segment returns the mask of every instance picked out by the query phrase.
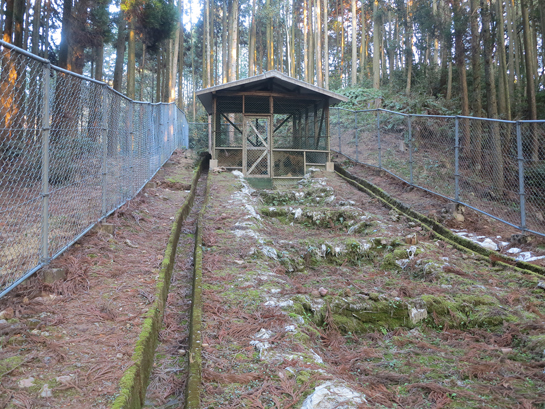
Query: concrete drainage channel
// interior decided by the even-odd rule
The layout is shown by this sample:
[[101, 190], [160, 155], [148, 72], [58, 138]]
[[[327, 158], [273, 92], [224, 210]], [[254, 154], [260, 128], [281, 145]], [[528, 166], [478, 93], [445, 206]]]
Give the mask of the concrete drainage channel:
[[134, 351], [132, 357], [133, 364], [127, 369], [120, 381], [120, 392], [111, 409], [138, 409], [144, 407], [146, 402], [146, 391], [154, 365], [156, 348], [159, 342], [159, 336], [163, 323], [163, 319], [168, 306], [168, 298], [182, 229], [187, 223], [196, 226], [194, 233], [187, 234], [194, 237], [193, 261], [192, 295], [188, 360], [188, 388], [185, 395], [187, 399], [186, 408], [197, 408], [201, 380], [200, 373], [200, 329], [202, 304], [201, 299], [202, 255], [201, 244], [202, 240], [201, 221], [205, 208], [208, 191], [207, 185], [209, 158], [203, 158], [195, 171], [192, 179], [191, 190], [186, 200], [177, 213], [170, 234], [160, 271], [153, 304], [146, 317]]

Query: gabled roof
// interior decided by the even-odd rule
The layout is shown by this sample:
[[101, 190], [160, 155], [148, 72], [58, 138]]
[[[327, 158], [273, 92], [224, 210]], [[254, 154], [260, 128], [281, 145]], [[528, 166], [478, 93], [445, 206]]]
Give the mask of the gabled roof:
[[276, 70], [272, 70], [259, 75], [207, 88], [195, 93], [209, 114], [213, 113], [212, 95], [223, 91], [234, 92], [241, 92], [262, 91], [285, 94], [292, 92], [302, 96], [308, 95], [311, 98], [319, 97], [328, 98], [330, 106], [349, 99], [341, 95], [288, 76]]

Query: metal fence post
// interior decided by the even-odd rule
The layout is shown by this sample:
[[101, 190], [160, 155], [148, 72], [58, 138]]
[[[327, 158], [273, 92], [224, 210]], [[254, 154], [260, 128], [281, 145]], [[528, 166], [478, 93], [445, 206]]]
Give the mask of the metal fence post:
[[412, 146], [412, 115], [409, 115], [408, 120], [408, 140], [409, 156], [410, 176], [410, 185], [414, 185], [413, 178], [413, 167]]
[[379, 169], [382, 169], [381, 156], [381, 144], [380, 125], [380, 110], [377, 110], [377, 128], [378, 148], [378, 165]]
[[518, 154], [519, 185], [520, 214], [521, 222], [520, 228], [524, 234], [524, 232], [526, 229], [526, 222], [525, 199], [525, 194], [524, 171], [524, 160], [522, 139], [521, 128], [521, 123], [517, 120], [516, 125], [517, 148]]
[[105, 216], [108, 210], [107, 201], [107, 166], [108, 144], [108, 119], [107, 121], [108, 113], [108, 89], [105, 83], [102, 91], [103, 91], [102, 118], [102, 145], [103, 143], [102, 161], [102, 216]]
[[454, 145], [455, 151], [455, 174], [454, 172], [455, 180], [455, 202], [459, 203], [459, 118], [457, 115], [455, 118], [455, 147]]
[[47, 263], [49, 260], [49, 250], [48, 246], [49, 242], [49, 176], [50, 154], [49, 150], [50, 136], [50, 106], [49, 102], [50, 94], [50, 63], [44, 63], [42, 72], [43, 80], [42, 130], [41, 134], [42, 142], [41, 168], [42, 172], [41, 176], [42, 180], [41, 189], [42, 204], [41, 223], [41, 236], [40, 255], [41, 263]]
[[343, 154], [342, 153], [341, 134], [340, 131], [340, 109], [338, 108], [336, 108], [337, 112], [337, 125], [338, 131], [339, 149], [339, 153]]
[[359, 162], [359, 157], [358, 134], [357, 115], [357, 111], [354, 112], [355, 124], [355, 129], [354, 127], [355, 133], [356, 152], [356, 162]]
[[129, 129], [129, 145], [128, 149], [129, 157], [129, 187], [130, 185], [129, 197], [132, 197], [133, 193], [133, 189], [135, 185], [134, 164], [134, 128], [133, 124], [134, 118], [133, 111], [134, 105], [134, 101], [130, 100], [128, 108], [128, 115], [129, 119], [128, 123]]

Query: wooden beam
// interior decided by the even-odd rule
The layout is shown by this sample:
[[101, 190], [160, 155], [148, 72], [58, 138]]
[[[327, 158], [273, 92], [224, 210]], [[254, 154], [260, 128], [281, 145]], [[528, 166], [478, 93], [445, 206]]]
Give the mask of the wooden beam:
[[218, 91], [216, 95], [219, 99], [223, 96], [251, 96], [276, 97], [289, 99], [293, 99], [313, 101], [321, 101], [325, 98], [317, 96], [293, 93], [283, 93], [264, 91]]

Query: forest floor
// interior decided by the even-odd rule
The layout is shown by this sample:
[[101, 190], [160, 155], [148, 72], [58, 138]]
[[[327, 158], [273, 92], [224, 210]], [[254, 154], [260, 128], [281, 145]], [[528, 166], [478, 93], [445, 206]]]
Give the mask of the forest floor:
[[[203, 289], [204, 311], [203, 338], [203, 408], [291, 408], [314, 408], [320, 400], [327, 407], [479, 408], [483, 407], [516, 408], [542, 407], [545, 402], [545, 290], [538, 285], [544, 278], [497, 267], [470, 252], [464, 253], [429, 235], [421, 226], [381, 205], [377, 200], [358, 191], [335, 174], [318, 172], [298, 183], [283, 185], [272, 191], [254, 191], [244, 178], [227, 172], [212, 177], [204, 236]], [[466, 214], [467, 225], [451, 225], [480, 236], [504, 234], [508, 242], [511, 231], [472, 214]], [[452, 215], [442, 211], [446, 204], [431, 197], [421, 198], [414, 190], [407, 199], [422, 213], [438, 212], [444, 225], [455, 223]], [[539, 242], [531, 249], [540, 254]], [[364, 169], [349, 169], [364, 174]]]
[[[538, 286], [545, 278], [491, 265], [471, 252], [464, 253], [429, 235], [420, 225], [390, 210], [331, 173], [316, 172], [298, 181], [282, 183], [273, 191], [255, 191], [241, 175], [225, 172], [209, 176], [210, 192], [205, 217], [203, 240], [203, 408], [310, 408], [322, 399], [325, 407], [482, 408], [537, 408], [545, 405], [545, 290]], [[154, 183], [107, 220], [116, 227], [113, 235], [100, 230], [88, 234], [50, 266], [68, 268], [68, 279], [47, 286], [38, 276], [0, 301], [0, 310], [9, 313], [0, 324], [0, 408], [108, 408], [114, 400], [123, 371], [128, 368], [143, 317], [152, 301], [159, 267], [175, 215], [187, 194], [184, 190], [192, 175], [191, 158], [178, 151], [155, 178]], [[183, 227], [165, 317], [147, 396], [147, 407], [183, 407], [187, 338], [194, 217], [199, 201]], [[441, 198], [411, 189], [358, 165], [348, 170], [379, 185], [390, 194], [460, 233], [506, 242], [516, 232], [479, 214], [466, 212], [464, 222], [457, 221]], [[542, 242], [536, 239], [527, 244], [511, 243], [501, 251], [517, 246], [536, 255], [545, 254]]]
[[[49, 269], [60, 268], [67, 272], [67, 278], [46, 285], [41, 274], [31, 278], [0, 300], [0, 311], [4, 312], [0, 327], [0, 408], [108, 408], [116, 397], [120, 378], [131, 363], [131, 358], [146, 313], [153, 301], [158, 274], [175, 215], [187, 196], [193, 173], [193, 161], [187, 152], [176, 151], [147, 187], [102, 223], [113, 225], [113, 232], [98, 228], [87, 234], [61, 256], [50, 264]], [[187, 255], [179, 251], [175, 271], [183, 270]]]

